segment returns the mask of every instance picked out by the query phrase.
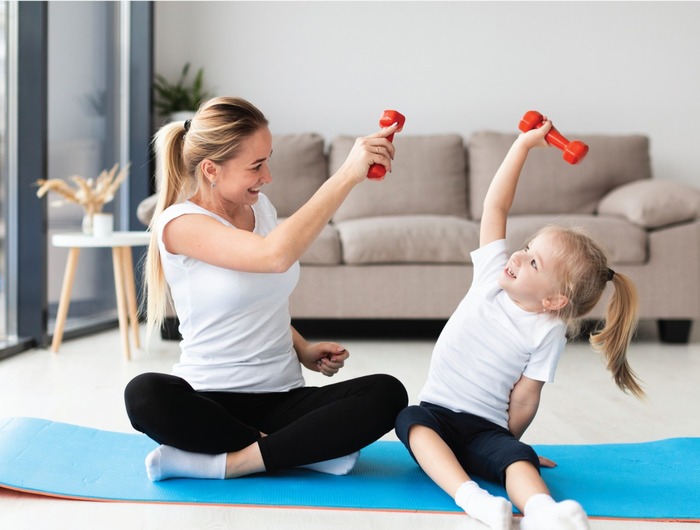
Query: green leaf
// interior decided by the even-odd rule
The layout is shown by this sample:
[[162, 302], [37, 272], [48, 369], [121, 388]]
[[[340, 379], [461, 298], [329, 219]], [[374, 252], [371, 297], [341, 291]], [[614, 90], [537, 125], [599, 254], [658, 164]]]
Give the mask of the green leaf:
[[168, 115], [182, 110], [196, 111], [201, 103], [205, 100], [211, 97], [210, 93], [204, 89], [204, 72], [202, 67], [197, 71], [191, 84], [188, 84], [187, 80], [190, 69], [190, 64], [188, 61], [183, 67], [177, 82], [172, 83], [163, 76], [155, 73], [153, 82], [154, 98], [154, 106], [161, 115]]

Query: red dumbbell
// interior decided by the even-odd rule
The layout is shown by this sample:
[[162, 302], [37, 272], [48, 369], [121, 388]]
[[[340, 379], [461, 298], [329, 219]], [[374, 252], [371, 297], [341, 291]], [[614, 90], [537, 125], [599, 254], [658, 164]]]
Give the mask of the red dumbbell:
[[[567, 140], [558, 130], [552, 127], [545, 137], [545, 139], [549, 144], [559, 148], [563, 151], [563, 157], [569, 164], [577, 164], [585, 157], [588, 152], [589, 148], [586, 144], [578, 140], [572, 141]], [[519, 129], [524, 132], [541, 127], [544, 123], [544, 118], [542, 114], [536, 111], [527, 111], [519, 123]]]
[[[379, 125], [384, 128], [389, 127], [394, 123], [398, 123], [398, 128], [395, 132], [400, 132], [402, 129], [405, 122], [405, 117], [397, 111], [393, 110], [385, 110], [379, 121]], [[384, 177], [386, 173], [386, 168], [380, 164], [372, 164], [369, 169], [367, 177], [371, 179], [380, 179]], [[386, 138], [391, 142], [393, 142], [394, 133], [393, 133]]]

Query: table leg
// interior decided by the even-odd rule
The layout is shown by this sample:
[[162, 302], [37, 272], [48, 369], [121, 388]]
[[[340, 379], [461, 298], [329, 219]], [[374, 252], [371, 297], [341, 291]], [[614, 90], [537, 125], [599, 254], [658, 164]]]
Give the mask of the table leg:
[[131, 356], [128, 331], [128, 320], [126, 302], [122, 252], [124, 247], [113, 247], [112, 251], [115, 287], [118, 315], [119, 326], [123, 349], [123, 353], [127, 361], [130, 360]]
[[126, 295], [129, 320], [134, 339], [135, 348], [140, 348], [139, 324], [138, 315], [138, 309], [135, 280], [134, 276], [132, 250], [131, 247], [123, 247], [122, 252], [122, 259], [125, 283], [124, 286]]
[[76, 247], [72, 247], [69, 252], [66, 265], [57, 314], [53, 337], [51, 347], [51, 351], [55, 353], [58, 352], [62, 339], [65, 324], [67, 316], [75, 273], [77, 268], [77, 264], [80, 252], [80, 248]]

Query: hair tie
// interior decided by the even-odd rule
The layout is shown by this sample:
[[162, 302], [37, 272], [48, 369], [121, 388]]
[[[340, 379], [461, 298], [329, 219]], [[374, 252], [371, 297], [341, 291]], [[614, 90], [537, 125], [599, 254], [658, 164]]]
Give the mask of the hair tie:
[[184, 123], [184, 128], [186, 134], [189, 131], [191, 123], [191, 119], [186, 119]]
[[607, 281], [612, 281], [615, 274], [615, 271], [612, 269], [608, 268], [607, 271]]

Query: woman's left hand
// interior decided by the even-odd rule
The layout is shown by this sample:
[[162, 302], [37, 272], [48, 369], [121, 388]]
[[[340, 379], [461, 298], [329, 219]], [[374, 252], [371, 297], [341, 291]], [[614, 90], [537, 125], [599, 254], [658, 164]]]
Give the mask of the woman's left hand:
[[317, 343], [310, 343], [301, 351], [297, 350], [297, 355], [301, 363], [310, 370], [319, 372], [327, 377], [331, 377], [337, 373], [344, 365], [345, 360], [349, 357], [349, 353], [344, 347], [337, 343], [331, 342], [321, 342]]

